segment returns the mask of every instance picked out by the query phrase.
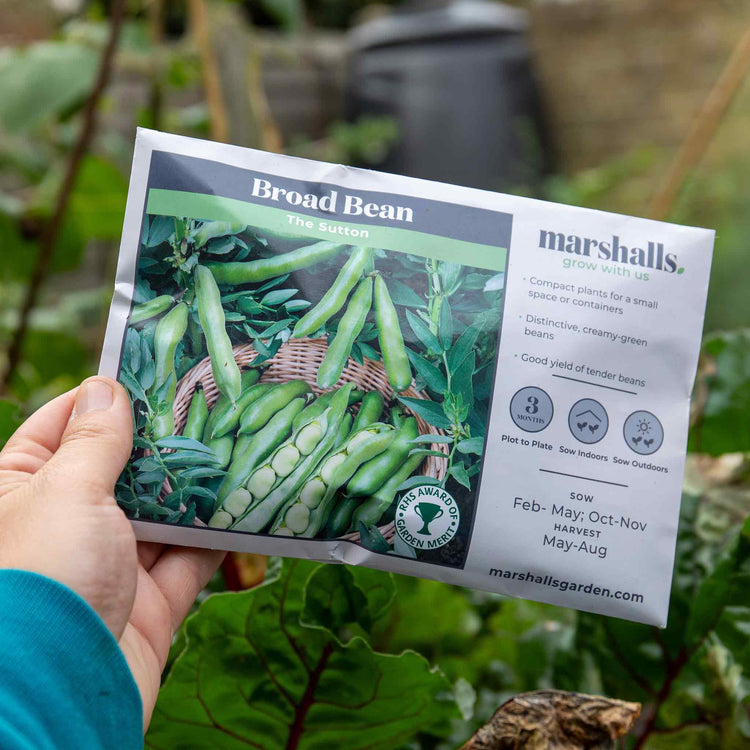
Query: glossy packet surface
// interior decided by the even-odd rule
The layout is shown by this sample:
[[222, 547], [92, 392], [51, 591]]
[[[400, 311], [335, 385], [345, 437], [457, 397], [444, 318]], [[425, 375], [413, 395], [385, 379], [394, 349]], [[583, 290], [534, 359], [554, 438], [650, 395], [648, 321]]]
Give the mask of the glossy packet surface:
[[138, 130], [116, 282], [99, 372], [119, 379], [131, 395], [135, 422], [134, 453], [116, 488], [117, 499], [143, 540], [343, 562], [423, 577], [664, 626], [667, 614], [687, 438], [689, 402], [699, 351], [714, 232], [271, 154], [145, 130]]

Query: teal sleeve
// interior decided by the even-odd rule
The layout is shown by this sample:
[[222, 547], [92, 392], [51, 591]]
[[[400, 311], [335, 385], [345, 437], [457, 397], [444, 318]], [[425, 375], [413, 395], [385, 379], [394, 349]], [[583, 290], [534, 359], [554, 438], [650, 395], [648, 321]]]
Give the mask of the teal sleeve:
[[142, 749], [142, 706], [138, 689], [118, 643], [94, 610], [79, 596], [63, 585], [37, 574], [15, 570], [0, 570], [0, 749], [5, 750], [96, 750], [100, 748], [128, 750]]

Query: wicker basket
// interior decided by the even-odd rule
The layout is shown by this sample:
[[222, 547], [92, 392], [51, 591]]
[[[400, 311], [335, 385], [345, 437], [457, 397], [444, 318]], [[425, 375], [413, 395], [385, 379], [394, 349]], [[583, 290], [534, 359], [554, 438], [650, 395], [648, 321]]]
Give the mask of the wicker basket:
[[[323, 392], [316, 384], [318, 370], [327, 351], [325, 338], [312, 339], [302, 338], [288, 340], [279, 350], [275, 356], [263, 362], [264, 371], [259, 381], [265, 383], [281, 383], [296, 379], [306, 381], [316, 396]], [[220, 396], [213, 377], [210, 359], [206, 357], [187, 372], [178, 382], [174, 404], [175, 434], [182, 434], [192, 397], [198, 385], [202, 385], [209, 409]], [[387, 401], [394, 399], [394, 392], [389, 383], [382, 363], [365, 358], [362, 365], [350, 358], [334, 388], [353, 381], [357, 388], [366, 391], [379, 391]], [[442, 452], [447, 457], [427, 456], [419, 471], [423, 475], [442, 480], [446, 473], [448, 448], [443, 442], [430, 445], [432, 450]], [[240, 369], [245, 369], [259, 356], [251, 343], [233, 346], [234, 357]], [[430, 425], [420, 416], [412, 413], [416, 420], [420, 434], [445, 434], [441, 430]], [[391, 523], [378, 529], [389, 542], [394, 538], [395, 524]], [[411, 387], [401, 395], [419, 399], [428, 399], [424, 393]], [[353, 533], [342, 538], [359, 542], [359, 533]]]

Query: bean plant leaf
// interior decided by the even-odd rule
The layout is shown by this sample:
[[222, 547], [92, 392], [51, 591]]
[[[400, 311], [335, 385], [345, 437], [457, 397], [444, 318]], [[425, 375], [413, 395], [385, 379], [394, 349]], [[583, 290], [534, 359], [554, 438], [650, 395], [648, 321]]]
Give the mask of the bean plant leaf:
[[229, 311], [225, 311], [225, 323], [234, 323], [238, 322], [241, 323], [245, 321], [245, 315], [238, 313]]
[[483, 438], [479, 437], [473, 437], [461, 440], [457, 445], [457, 450], [462, 453], [469, 454], [482, 455], [484, 444]]
[[471, 489], [471, 485], [464, 463], [458, 462], [451, 465], [450, 472], [451, 476], [460, 484], [469, 489]]
[[123, 367], [121, 370], [119, 377], [120, 381], [135, 399], [145, 402], [147, 401], [147, 395], [135, 376], [127, 368]]
[[448, 365], [452, 373], [455, 373], [475, 346], [476, 342], [481, 331], [481, 325], [474, 323], [464, 330], [459, 337], [448, 353], [447, 357]]
[[283, 275], [274, 277], [256, 289], [257, 293], [262, 293], [270, 289], [272, 289], [282, 284], [289, 278], [289, 274], [285, 274]]
[[441, 262], [439, 266], [439, 272], [444, 290], [449, 295], [454, 293], [458, 287], [463, 269], [461, 264], [450, 262]]
[[225, 471], [207, 466], [197, 466], [181, 470], [180, 474], [184, 478], [194, 479], [215, 477], [225, 475]]
[[202, 443], [186, 436], [172, 436], [161, 439], [156, 443], [157, 447], [176, 450], [178, 449], [198, 451], [203, 453], [214, 454], [211, 449]]
[[388, 290], [394, 304], [409, 307], [425, 307], [425, 300], [410, 287], [397, 279], [391, 278], [388, 283]]
[[290, 318], [286, 318], [276, 322], [269, 326], [263, 333], [264, 338], [270, 338], [274, 336], [282, 331], [293, 323], [293, 320]]
[[451, 423], [446, 417], [441, 406], [434, 402], [429, 400], [409, 397], [398, 397], [400, 401], [416, 414], [424, 419], [434, 427], [448, 429], [451, 425]]
[[461, 396], [463, 405], [470, 405], [474, 403], [473, 382], [473, 375], [475, 367], [476, 355], [472, 350], [455, 371], [452, 380], [452, 388], [453, 392]]
[[231, 252], [236, 247], [236, 238], [230, 235], [210, 240], [203, 249], [203, 251], [216, 255], [225, 255]]
[[440, 369], [407, 347], [406, 351], [409, 359], [416, 372], [430, 390], [437, 394], [442, 394], [447, 388], [447, 381], [445, 376]]
[[361, 520], [357, 525], [357, 530], [359, 533], [362, 546], [372, 551], [384, 553], [390, 551], [391, 546], [385, 539], [377, 527], [373, 525], [366, 526]]
[[166, 476], [165, 470], [156, 470], [152, 471], [140, 472], [137, 477], [138, 481], [142, 484], [163, 483]]
[[279, 289], [268, 292], [261, 300], [260, 304], [266, 307], [271, 307], [278, 306], [286, 302], [300, 290], [294, 289]]
[[454, 328], [454, 322], [453, 315], [450, 304], [447, 298], [443, 298], [440, 305], [439, 320], [439, 339], [442, 346], [443, 350], [448, 350], [451, 346], [453, 340]]
[[426, 450], [419, 448], [415, 448], [410, 450], [408, 454], [410, 456], [420, 454], [426, 457], [429, 456], [433, 456], [441, 458], [445, 458], [446, 454], [440, 451], [430, 450]]
[[437, 353], [442, 351], [441, 345], [437, 338], [419, 316], [407, 309], [406, 314], [407, 319], [412, 330], [416, 336], [427, 349]]
[[[446, 717], [458, 716], [447, 679], [413, 651], [396, 656], [375, 652], [365, 640], [356, 636], [344, 646], [322, 623], [306, 624], [302, 615], [312, 616], [309, 596], [317, 596], [308, 580], [321, 568], [305, 561], [285, 561], [277, 574], [271, 573], [262, 585], [246, 592], [217, 594], [208, 598], [185, 624], [186, 647], [175, 661], [163, 686], [145, 742], [147, 748], [246, 748], [320, 750], [325, 748], [370, 749], [401, 747], [418, 732], [444, 731]], [[377, 609], [376, 599], [365, 594], [365, 580], [353, 577], [354, 602]], [[336, 623], [343, 624], [352, 610], [352, 603], [343, 600]], [[320, 573], [315, 580], [330, 587], [339, 574]]]
[[290, 300], [282, 305], [283, 309], [288, 313], [298, 312], [307, 308], [312, 304], [306, 300]]
[[218, 461], [216, 454], [212, 451], [208, 452], [202, 451], [180, 450], [176, 452], [164, 455], [162, 459], [165, 465], [172, 467], [209, 465]]
[[174, 217], [166, 216], [154, 216], [151, 222], [149, 230], [147, 247], [155, 247], [168, 240], [175, 230], [175, 221]]
[[484, 291], [487, 292], [499, 291], [504, 289], [505, 283], [505, 272], [501, 272], [496, 274], [487, 280], [484, 286]]

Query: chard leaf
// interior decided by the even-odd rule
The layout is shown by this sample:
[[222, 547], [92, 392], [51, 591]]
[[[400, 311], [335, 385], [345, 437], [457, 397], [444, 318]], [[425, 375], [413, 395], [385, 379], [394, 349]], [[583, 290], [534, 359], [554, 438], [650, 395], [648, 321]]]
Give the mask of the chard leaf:
[[266, 750], [329, 748], [381, 750], [398, 747], [418, 733], [447, 733], [450, 719], [459, 716], [448, 680], [413, 650], [396, 655], [378, 653], [360, 636], [343, 643], [343, 630], [349, 626], [360, 628], [381, 616], [392, 596], [390, 577], [378, 572], [284, 560], [262, 585], [248, 591], [216, 594], [206, 599], [184, 625], [184, 650], [175, 660], [161, 690], [145, 742], [147, 748], [187, 747], [203, 750], [218, 748], [262, 747]]

